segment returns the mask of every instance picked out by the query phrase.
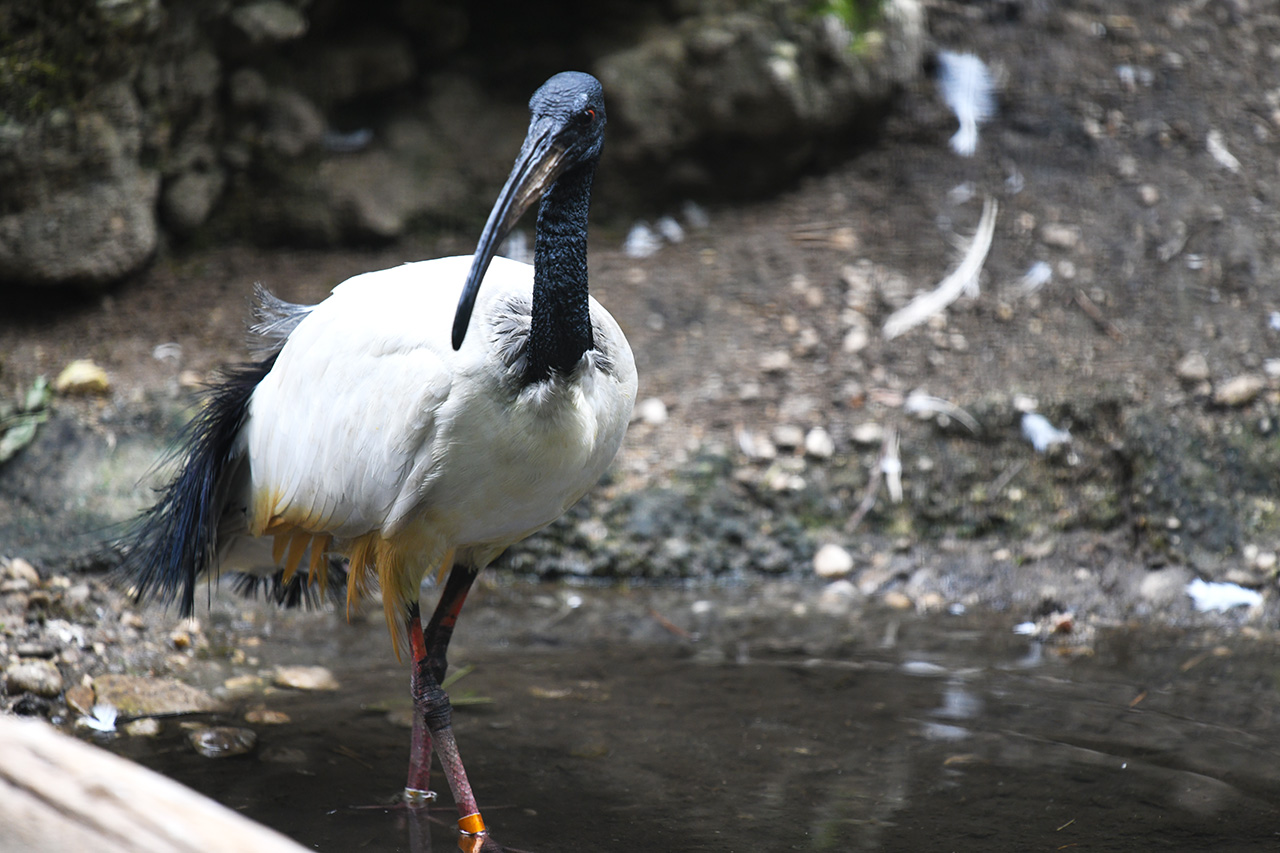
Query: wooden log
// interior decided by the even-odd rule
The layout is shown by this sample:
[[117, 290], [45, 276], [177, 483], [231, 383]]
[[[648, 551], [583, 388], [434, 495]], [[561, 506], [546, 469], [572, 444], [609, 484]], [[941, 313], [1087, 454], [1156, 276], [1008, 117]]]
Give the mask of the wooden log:
[[0, 848], [7, 853], [85, 853], [244, 853], [302, 853], [306, 848], [165, 777], [94, 746], [65, 735], [43, 722], [0, 716]]

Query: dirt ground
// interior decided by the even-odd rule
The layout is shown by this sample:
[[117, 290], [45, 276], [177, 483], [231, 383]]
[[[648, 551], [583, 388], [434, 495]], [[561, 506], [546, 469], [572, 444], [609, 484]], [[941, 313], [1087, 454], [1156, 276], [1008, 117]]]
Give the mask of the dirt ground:
[[[1280, 11], [1273, 3], [1195, 1], [1178, 3], [929, 3], [930, 29], [940, 46], [981, 55], [1001, 81], [999, 114], [984, 127], [976, 157], [960, 158], [946, 146], [954, 124], [931, 83], [907, 93], [871, 145], [828, 174], [810, 176], [779, 197], [735, 207], [707, 205], [711, 224], [644, 260], [620, 252], [626, 223], [603, 223], [591, 233], [592, 291], [619, 319], [635, 350], [643, 398], [661, 399], [667, 413], [635, 422], [613, 478], [577, 517], [527, 554], [587, 547], [590, 517], [621, 522], [631, 556], [584, 572], [599, 577], [669, 577], [808, 576], [816, 547], [832, 541], [852, 553], [855, 594], [902, 595], [905, 606], [987, 605], [1030, 619], [1065, 610], [1101, 618], [1219, 619], [1223, 627], [1275, 625], [1274, 578], [1280, 516], [1275, 504], [1280, 395]], [[34, 293], [0, 318], [0, 382], [8, 393], [81, 357], [97, 361], [112, 378], [107, 397], [56, 400], [57, 417], [112, 444], [179, 398], [180, 386], [241, 355], [249, 294], [256, 281], [291, 301], [317, 301], [348, 275], [420, 258], [471, 251], [469, 230], [373, 250], [315, 251], [230, 247], [165, 251], [141, 278], [73, 304]], [[879, 332], [889, 312], [951, 271], [988, 195], [1001, 206], [980, 296], [958, 302], [942, 318], [891, 341]], [[858, 525], [850, 524], [881, 450], [859, 430], [870, 424], [901, 429], [905, 501], [894, 507], [884, 494]], [[1266, 590], [1266, 607], [1226, 617], [1195, 617], [1177, 587], [1197, 573]], [[785, 557], [763, 566], [759, 547], [742, 563], [706, 572], [698, 564], [735, 546], [701, 524], [721, 503], [744, 509], [745, 539], [782, 541]], [[1019, 435], [1019, 408], [1030, 404], [1073, 435], [1068, 449], [1038, 456]], [[979, 431], [904, 414], [901, 399], [916, 389], [946, 400], [977, 418]], [[644, 549], [643, 494], [680, 494], [672, 527]], [[779, 427], [826, 431], [833, 452], [804, 454]], [[6, 506], [57, 512], [49, 495], [27, 500], [9, 489]], [[38, 442], [9, 465], [31, 477], [42, 459]], [[1040, 260], [1052, 278], [1032, 294], [1019, 281]], [[1222, 393], [1238, 377], [1251, 377], [1253, 392], [1238, 400]], [[1209, 480], [1192, 478], [1178, 461], [1195, 457]], [[157, 345], [180, 343], [180, 360], [156, 358]], [[1204, 375], [1178, 365], [1193, 352], [1203, 355]], [[683, 551], [671, 541], [699, 535], [706, 545]], [[516, 553], [512, 567], [548, 575]], [[53, 572], [66, 567], [52, 558], [32, 561]], [[23, 558], [24, 541], [0, 554]]]

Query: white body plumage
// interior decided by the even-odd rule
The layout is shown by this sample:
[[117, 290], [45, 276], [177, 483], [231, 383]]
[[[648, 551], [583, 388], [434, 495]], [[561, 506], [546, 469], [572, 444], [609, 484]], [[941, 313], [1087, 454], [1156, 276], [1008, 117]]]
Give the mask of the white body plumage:
[[[595, 343], [571, 373], [528, 384], [521, 382], [532, 298], [533, 266], [497, 257], [491, 264], [474, 311], [475, 328], [456, 353], [448, 341], [455, 306], [473, 259], [458, 255], [355, 276], [335, 288], [330, 297], [310, 310], [289, 334], [273, 366], [253, 392], [237, 449], [249, 462], [243, 497], [245, 534], [294, 537], [310, 549], [322, 541], [333, 550], [351, 556], [353, 542], [387, 548], [398, 571], [380, 578], [385, 597], [389, 580], [411, 599], [424, 574], [442, 564], [450, 552], [481, 567], [508, 546], [555, 520], [600, 478], [620, 447], [635, 401], [637, 379], [632, 352], [617, 322], [594, 298], [589, 303]], [[260, 559], [261, 550], [232, 547], [223, 556], [223, 566], [263, 574], [279, 570]]]

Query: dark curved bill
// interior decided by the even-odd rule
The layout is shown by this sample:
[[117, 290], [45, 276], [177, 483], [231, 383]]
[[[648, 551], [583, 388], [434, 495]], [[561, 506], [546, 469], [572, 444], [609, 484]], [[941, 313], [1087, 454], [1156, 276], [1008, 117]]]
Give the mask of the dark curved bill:
[[478, 242], [471, 267], [460, 297], [452, 330], [452, 345], [454, 350], [459, 350], [465, 337], [480, 285], [497, 248], [523, 214], [559, 176], [567, 164], [565, 156], [566, 149], [554, 140], [555, 121], [543, 118], [532, 123], [513, 168], [492, 209]]

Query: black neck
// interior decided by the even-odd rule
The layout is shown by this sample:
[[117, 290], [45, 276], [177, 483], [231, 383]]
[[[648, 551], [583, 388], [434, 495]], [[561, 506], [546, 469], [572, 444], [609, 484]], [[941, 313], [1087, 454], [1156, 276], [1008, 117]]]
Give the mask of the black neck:
[[539, 207], [534, 258], [535, 269], [531, 324], [524, 381], [530, 383], [545, 380], [554, 372], [568, 374], [594, 344], [589, 309], [587, 259], [587, 220], [595, 162], [588, 162], [567, 171], [544, 194]]

